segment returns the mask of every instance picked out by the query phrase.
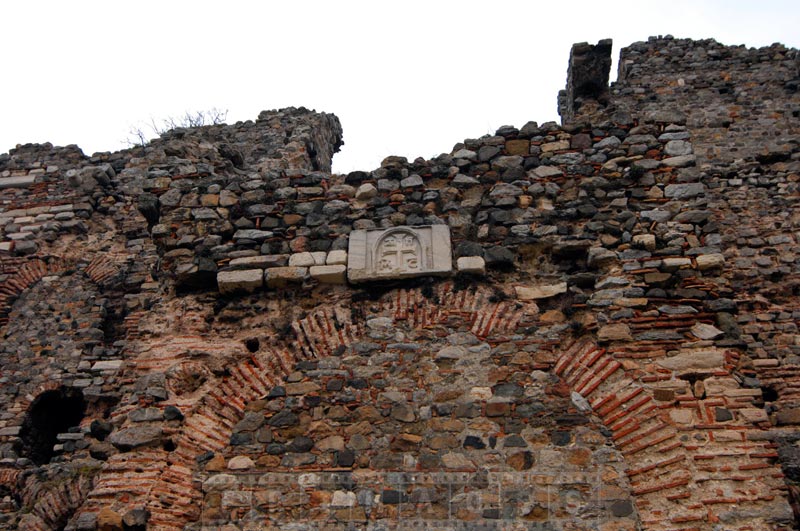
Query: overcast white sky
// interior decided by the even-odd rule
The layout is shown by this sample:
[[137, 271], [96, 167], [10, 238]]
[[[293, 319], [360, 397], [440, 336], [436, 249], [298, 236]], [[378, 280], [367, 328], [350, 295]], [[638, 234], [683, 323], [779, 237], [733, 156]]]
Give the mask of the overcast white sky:
[[336, 114], [343, 124], [345, 145], [334, 158], [334, 171], [372, 170], [389, 154], [428, 158], [450, 150], [455, 142], [494, 132], [502, 124], [521, 126], [528, 121], [557, 121], [556, 94], [564, 85], [571, 44], [614, 38], [612, 80], [620, 48], [653, 35], [716, 39], [722, 43], [764, 46], [777, 42], [800, 48], [800, 3], [796, 1], [588, 1], [552, 2], [485, 0], [479, 1], [226, 1], [72, 1], [9, 1], [2, 5], [0, 101], [0, 154], [20, 143], [49, 141], [57, 145], [76, 143], [87, 153], [121, 149], [130, 129], [156, 119], [214, 107], [228, 110], [228, 123], [255, 118], [261, 110], [297, 105]]

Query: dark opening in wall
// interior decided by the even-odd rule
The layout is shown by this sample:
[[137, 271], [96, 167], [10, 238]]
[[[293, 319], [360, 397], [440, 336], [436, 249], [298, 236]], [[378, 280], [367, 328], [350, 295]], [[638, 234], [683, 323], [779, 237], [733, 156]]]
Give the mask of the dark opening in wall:
[[20, 454], [30, 459], [38, 465], [46, 464], [51, 460], [54, 454], [53, 449], [59, 433], [67, 432], [69, 428], [79, 425], [84, 415], [86, 405], [81, 390], [72, 388], [62, 387], [60, 389], [47, 391], [38, 396], [31, 405], [25, 417], [20, 433], [21, 445]]
[[258, 338], [249, 338], [245, 340], [245, 345], [248, 351], [252, 353], [256, 353], [260, 347], [260, 342]]
[[777, 390], [772, 387], [766, 386], [761, 387], [763, 402], [774, 402], [778, 400], [779, 396]]

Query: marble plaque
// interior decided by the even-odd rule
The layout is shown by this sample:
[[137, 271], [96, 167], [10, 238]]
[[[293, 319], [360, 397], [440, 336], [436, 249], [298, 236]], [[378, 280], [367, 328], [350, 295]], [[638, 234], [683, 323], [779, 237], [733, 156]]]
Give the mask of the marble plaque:
[[446, 275], [452, 273], [452, 254], [449, 227], [445, 225], [433, 225], [431, 226], [403, 226], [386, 229], [358, 230], [351, 232], [349, 239], [347, 274], [350, 282], [357, 283], [375, 280], [394, 279], [431, 275]]

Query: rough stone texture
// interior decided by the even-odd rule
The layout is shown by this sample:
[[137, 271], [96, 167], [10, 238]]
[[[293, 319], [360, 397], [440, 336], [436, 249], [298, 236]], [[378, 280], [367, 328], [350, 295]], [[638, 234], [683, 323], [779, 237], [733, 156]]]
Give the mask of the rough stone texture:
[[549, 298], [567, 292], [567, 284], [563, 282], [556, 284], [546, 284], [534, 286], [519, 286], [515, 287], [517, 299], [524, 301]]
[[12, 177], [0, 177], [0, 189], [7, 188], [25, 188], [31, 186], [35, 181], [36, 175], [27, 174], [29, 175], [16, 176]]
[[323, 283], [334, 284], [345, 284], [346, 280], [346, 266], [341, 264], [337, 265], [313, 266], [309, 268], [310, 277]]
[[605, 105], [607, 103], [609, 74], [612, 61], [611, 57], [612, 43], [611, 39], [605, 39], [592, 46], [587, 43], [573, 44], [570, 54], [566, 89], [559, 93], [559, 112], [565, 120], [571, 119], [584, 103]]
[[247, 269], [249, 270], [223, 271], [217, 274], [217, 282], [220, 293], [225, 293], [234, 292], [239, 290], [252, 292], [260, 288], [263, 284], [263, 270], [259, 269]]
[[[336, 117], [300, 109], [264, 112], [256, 121], [172, 131], [142, 148], [87, 157], [76, 146], [23, 145], [0, 157], [0, 179], [21, 178], [31, 186], [0, 189], [0, 401], [0, 528], [35, 530], [121, 528], [165, 530], [303, 528], [322, 521], [332, 529], [436, 526], [449, 529], [535, 526], [571, 530], [789, 530], [800, 490], [800, 368], [797, 185], [799, 177], [797, 52], [777, 45], [758, 50], [664, 37], [624, 48], [617, 84], [573, 94], [569, 123], [500, 127], [493, 135], [466, 140], [432, 160], [388, 156], [375, 170], [330, 175], [330, 157], [342, 141]], [[397, 227], [433, 227], [448, 234], [447, 261], [485, 261], [485, 275], [420, 276], [355, 286], [324, 284], [323, 270], [342, 273], [354, 233]], [[259, 292], [228, 291], [220, 280], [246, 272]], [[573, 69], [570, 85], [601, 78], [606, 56], [597, 56], [597, 69]]]
[[288, 267], [277, 267], [269, 269], [265, 272], [266, 278], [266, 286], [273, 288], [277, 288], [284, 287], [292, 283], [299, 283], [306, 279], [309, 273], [309, 267], [286, 266]]
[[462, 273], [481, 275], [485, 275], [486, 271], [486, 267], [485, 260], [479, 256], [473, 257], [461, 257], [457, 259], [457, 270]]

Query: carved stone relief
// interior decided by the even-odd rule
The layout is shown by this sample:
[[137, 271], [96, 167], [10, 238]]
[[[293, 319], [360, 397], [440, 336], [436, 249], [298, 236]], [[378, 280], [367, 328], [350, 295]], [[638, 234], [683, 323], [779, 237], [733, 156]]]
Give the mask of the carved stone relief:
[[350, 234], [348, 256], [348, 280], [355, 283], [373, 280], [392, 279], [428, 275], [445, 275], [452, 272], [452, 263], [449, 227], [441, 225], [418, 227], [401, 226], [388, 229], [356, 230]]

